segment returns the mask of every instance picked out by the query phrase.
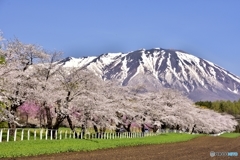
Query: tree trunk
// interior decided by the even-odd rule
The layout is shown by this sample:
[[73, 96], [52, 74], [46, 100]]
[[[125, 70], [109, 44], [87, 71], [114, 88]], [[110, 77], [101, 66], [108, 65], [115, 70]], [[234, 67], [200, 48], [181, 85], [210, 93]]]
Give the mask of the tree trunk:
[[77, 134], [75, 130], [75, 127], [73, 126], [71, 118], [68, 116], [66, 116], [67, 120], [69, 124], [70, 129], [75, 133], [75, 137], [77, 137]]
[[144, 138], [145, 129], [145, 125], [143, 124], [141, 124], [141, 129], [142, 135]]
[[123, 124], [120, 123], [116, 124], [116, 128], [115, 131], [118, 137], [119, 135], [120, 137], [120, 130], [122, 129], [120, 129], [122, 125]]
[[156, 133], [158, 129], [158, 127], [159, 126], [155, 125], [153, 127], [153, 132]]
[[196, 126], [196, 125], [195, 123], [191, 131], [191, 135], [193, 133]]
[[41, 111], [40, 112], [39, 117], [39, 121], [40, 125], [39, 123], [40, 127], [42, 127], [42, 121], [43, 119]]
[[94, 124], [93, 126], [96, 136], [96, 138], [99, 138], [99, 135], [97, 126]]
[[28, 118], [29, 118], [28, 114], [26, 114], [26, 123], [28, 126]]
[[10, 122], [9, 121], [8, 126], [10, 130], [9, 134], [12, 136], [13, 136], [16, 129], [16, 124], [14, 122]]
[[40, 109], [39, 116], [40, 123], [40, 127], [45, 127], [43, 128], [47, 127], [44, 125], [46, 125], [45, 120], [45, 116], [44, 109]]
[[55, 134], [57, 130], [58, 131], [60, 125], [66, 117], [67, 116], [64, 116], [58, 115], [56, 119], [56, 121], [52, 128], [53, 129], [52, 134], [53, 132], [53, 138], [55, 139], [56, 138]]
[[43, 117], [43, 123], [45, 129], [46, 127], [46, 114], [44, 113], [44, 109], [43, 111], [43, 115], [42, 119]]
[[52, 117], [51, 112], [49, 107], [45, 106], [44, 108], [45, 108], [47, 120], [47, 127], [48, 129], [52, 129]]
[[53, 125], [53, 129], [58, 130], [60, 125], [66, 117], [64, 116], [65, 117], [61, 116], [57, 116], [55, 124]]
[[123, 125], [124, 129], [128, 132], [131, 132], [130, 127], [131, 129], [131, 123], [130, 123], [126, 126], [127, 125]]
[[43, 105], [46, 112], [47, 124], [46, 126], [48, 130], [48, 135], [51, 135], [51, 130], [53, 129], [52, 120], [53, 119], [51, 113], [50, 109], [47, 105], [46, 107], [46, 103], [45, 101]]
[[8, 122], [8, 126], [10, 130], [9, 134], [12, 136], [13, 136], [16, 129], [16, 123], [14, 122], [15, 120], [16, 111], [17, 107], [18, 106], [14, 105], [12, 107], [11, 105], [10, 111], [11, 113], [14, 117], [13, 121]]

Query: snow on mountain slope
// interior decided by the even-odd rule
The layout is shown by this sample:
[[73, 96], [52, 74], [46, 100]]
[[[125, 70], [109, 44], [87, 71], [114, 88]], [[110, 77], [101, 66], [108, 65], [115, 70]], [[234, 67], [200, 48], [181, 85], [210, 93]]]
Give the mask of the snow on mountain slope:
[[240, 78], [237, 76], [211, 62], [179, 50], [175, 50], [157, 48], [153, 49], [142, 49], [124, 54], [122, 53], [111, 53], [103, 54], [97, 57], [73, 58], [68, 58], [59, 62], [61, 64], [65, 67], [85, 67], [99, 76], [104, 80], [111, 80], [119, 82], [122, 86], [133, 85], [143, 85], [150, 90], [165, 88], [173, 88], [185, 92], [192, 100], [208, 100], [225, 99], [234, 100], [240, 98]]
[[80, 68], [91, 62], [98, 57], [87, 57], [81, 58], [67, 57], [67, 58], [59, 62], [59, 64], [65, 65], [63, 66], [66, 67], [78, 67]]

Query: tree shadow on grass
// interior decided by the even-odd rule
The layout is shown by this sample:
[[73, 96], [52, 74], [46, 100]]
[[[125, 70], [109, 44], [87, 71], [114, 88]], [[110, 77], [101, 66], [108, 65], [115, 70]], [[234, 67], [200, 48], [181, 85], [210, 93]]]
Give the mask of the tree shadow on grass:
[[80, 139], [83, 140], [88, 141], [96, 143], [98, 143], [100, 142], [94, 139]]

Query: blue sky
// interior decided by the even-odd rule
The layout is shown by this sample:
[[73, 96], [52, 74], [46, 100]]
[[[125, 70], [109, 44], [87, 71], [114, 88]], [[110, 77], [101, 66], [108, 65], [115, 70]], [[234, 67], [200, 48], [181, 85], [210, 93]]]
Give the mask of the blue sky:
[[157, 47], [169, 49], [180, 49], [194, 55], [211, 61], [237, 75], [240, 76], [240, 51], [240, 0], [184, 0], [153, 0], [149, 1], [145, 0], [50, 0], [0, 0], [0, 30], [3, 32], [6, 39], [12, 39], [16, 37], [25, 43], [30, 43], [37, 44], [50, 51], [58, 50], [64, 52], [65, 57], [69, 56], [78, 57], [96, 55], [108, 52], [127, 52], [143, 48], [149, 49]]

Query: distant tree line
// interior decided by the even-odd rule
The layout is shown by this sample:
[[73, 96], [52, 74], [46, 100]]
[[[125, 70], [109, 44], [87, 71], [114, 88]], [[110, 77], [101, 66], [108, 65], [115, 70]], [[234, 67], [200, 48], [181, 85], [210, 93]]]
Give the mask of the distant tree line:
[[228, 100], [229, 101], [220, 100], [211, 102], [213, 101], [201, 101], [195, 102], [195, 104], [203, 108], [207, 108], [221, 113], [227, 113], [235, 116], [240, 115], [240, 99], [237, 101], [230, 101]]

